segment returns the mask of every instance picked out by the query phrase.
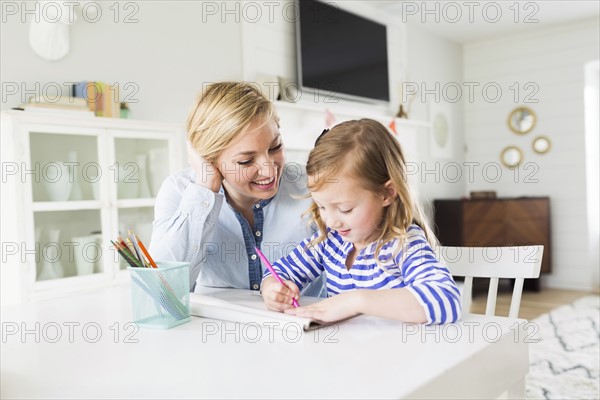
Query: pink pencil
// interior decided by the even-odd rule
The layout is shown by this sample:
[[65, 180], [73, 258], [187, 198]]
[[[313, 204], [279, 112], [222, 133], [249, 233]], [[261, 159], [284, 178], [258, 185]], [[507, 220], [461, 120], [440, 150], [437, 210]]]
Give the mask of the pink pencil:
[[[256, 252], [267, 268], [276, 279], [278, 282], [287, 287], [282, 280], [278, 275], [268, 260], [265, 256], [261, 251], [261, 250], [256, 247], [255, 248]], [[293, 299], [292, 304], [295, 307], [299, 307], [299, 305], [296, 299]]]

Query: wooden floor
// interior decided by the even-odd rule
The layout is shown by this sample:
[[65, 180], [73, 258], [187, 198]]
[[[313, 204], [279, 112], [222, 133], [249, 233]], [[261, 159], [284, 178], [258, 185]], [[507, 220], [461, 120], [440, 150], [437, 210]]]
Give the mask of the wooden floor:
[[[531, 320], [560, 306], [572, 303], [576, 299], [597, 293], [568, 290], [548, 289], [543, 289], [538, 292], [528, 291], [523, 292], [519, 314], [520, 318]], [[496, 305], [496, 315], [501, 316], [507, 316], [510, 304], [511, 293], [503, 292], [498, 294]], [[474, 296], [471, 308], [471, 312], [481, 314], [485, 313], [487, 293], [481, 293]]]

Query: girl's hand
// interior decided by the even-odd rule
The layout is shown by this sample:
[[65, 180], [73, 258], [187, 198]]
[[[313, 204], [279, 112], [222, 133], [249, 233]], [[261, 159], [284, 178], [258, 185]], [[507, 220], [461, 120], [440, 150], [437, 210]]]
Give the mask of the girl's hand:
[[293, 281], [284, 281], [285, 286], [279, 283], [273, 276], [269, 276], [262, 282], [261, 291], [265, 304], [269, 310], [279, 311], [283, 311], [292, 307], [292, 303], [293, 299], [299, 300], [299, 288]]
[[285, 313], [308, 318], [321, 322], [332, 322], [341, 320], [355, 316], [360, 314], [359, 309], [360, 294], [359, 291], [354, 291], [340, 294], [305, 307], [291, 308], [286, 309]]
[[223, 177], [219, 170], [212, 164], [198, 154], [193, 148], [188, 140], [186, 140], [186, 145], [188, 161], [190, 165], [194, 170], [197, 176], [197, 184], [206, 188], [218, 194], [223, 181]]

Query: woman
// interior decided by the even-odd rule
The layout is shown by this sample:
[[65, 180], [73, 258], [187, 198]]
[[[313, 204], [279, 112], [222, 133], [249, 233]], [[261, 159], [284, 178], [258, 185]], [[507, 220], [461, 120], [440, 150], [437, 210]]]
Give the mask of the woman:
[[[298, 200], [291, 196], [306, 194], [306, 175], [297, 165], [285, 165], [285, 154], [276, 113], [272, 105], [257, 88], [245, 83], [235, 82], [222, 82], [209, 85], [198, 98], [187, 120], [188, 157], [191, 167], [172, 175], [163, 184], [156, 199], [155, 216], [150, 251], [155, 259], [163, 261], [190, 261], [190, 291], [197, 286], [229, 287], [259, 290], [263, 271], [254, 247], [259, 247], [270, 259], [275, 260], [285, 255], [306, 236], [314, 231], [302, 218], [302, 214], [310, 205], [310, 199]], [[323, 286], [322, 279], [306, 291], [304, 295], [319, 295]]]

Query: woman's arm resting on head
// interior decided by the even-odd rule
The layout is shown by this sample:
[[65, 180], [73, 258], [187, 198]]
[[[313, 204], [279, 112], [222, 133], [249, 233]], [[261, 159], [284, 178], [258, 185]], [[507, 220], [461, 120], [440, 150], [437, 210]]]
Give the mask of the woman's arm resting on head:
[[211, 163], [199, 155], [193, 148], [190, 142], [186, 140], [186, 145], [188, 161], [190, 165], [194, 170], [197, 176], [197, 184], [206, 188], [218, 194], [223, 181], [223, 177], [219, 170]]
[[207, 237], [211, 229], [215, 229], [218, 217], [223, 201], [223, 196], [193, 183], [188, 176], [181, 174], [176, 174], [166, 179], [156, 197], [153, 229], [149, 251], [153, 258], [160, 261], [187, 261], [191, 263], [190, 274], [190, 289], [194, 287], [203, 258], [203, 238]]

